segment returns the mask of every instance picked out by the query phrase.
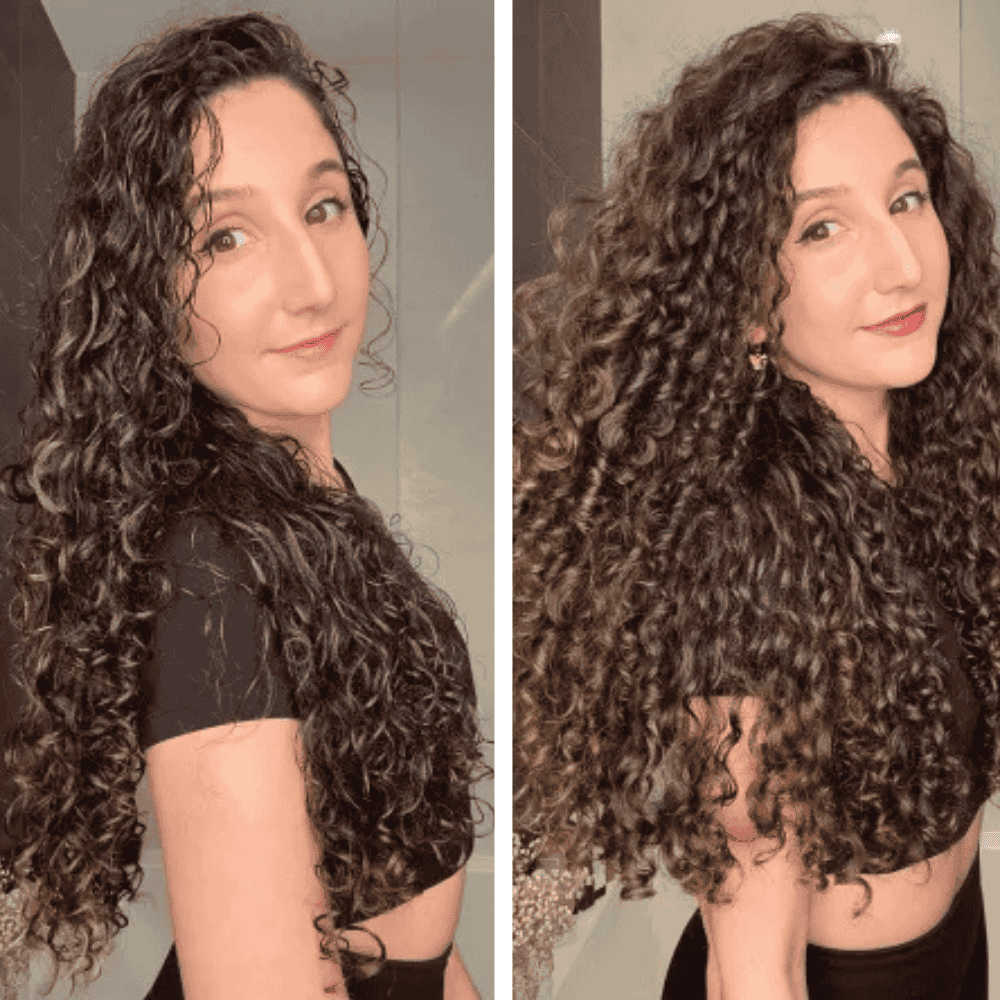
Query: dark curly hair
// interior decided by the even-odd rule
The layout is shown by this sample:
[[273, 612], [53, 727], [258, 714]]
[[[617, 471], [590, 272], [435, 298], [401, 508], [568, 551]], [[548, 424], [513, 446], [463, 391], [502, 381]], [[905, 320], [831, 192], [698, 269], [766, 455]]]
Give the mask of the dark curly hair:
[[[514, 421], [514, 826], [522, 837], [560, 845], [573, 865], [603, 857], [621, 873], [624, 899], [649, 896], [658, 861], [688, 891], [715, 902], [734, 860], [717, 812], [737, 794], [725, 757], [742, 736], [738, 709], [744, 697], [759, 699], [759, 770], [747, 802], [757, 833], [785, 845], [786, 827], [802, 839], [805, 872], [821, 891], [833, 880], [871, 888], [859, 875], [891, 872], [940, 854], [962, 833], [962, 811], [1000, 787], [1000, 354], [994, 209], [969, 153], [951, 137], [944, 109], [927, 88], [897, 81], [897, 49], [863, 40], [828, 17], [802, 15], [749, 28], [683, 71], [669, 99], [636, 114], [603, 193], [576, 198], [549, 218], [557, 270], [517, 289], [515, 361], [529, 372], [523, 414]], [[773, 358], [785, 329], [777, 309], [789, 292], [777, 259], [793, 217], [791, 170], [800, 120], [847, 94], [869, 94], [891, 111], [919, 153], [950, 251], [950, 288], [934, 370], [920, 385], [889, 391], [889, 448], [896, 484], [881, 481], [833, 411], [773, 362], [760, 372], [748, 363], [747, 331], [763, 323]], [[971, 761], [956, 743], [946, 658], [936, 647], [931, 584], [956, 622], [963, 660], [983, 709]], [[725, 718], [698, 721], [692, 700], [734, 696], [737, 707]], [[570, 220], [584, 228], [578, 241], [565, 239]]]
[[[175, 592], [155, 545], [179, 517], [207, 516], [253, 567], [253, 592], [263, 614], [261, 664], [275, 658], [286, 672], [306, 754], [307, 809], [321, 846], [326, 913], [315, 921], [324, 959], [342, 959], [347, 976], [361, 971], [340, 930], [415, 896], [419, 863], [431, 849], [442, 859], [474, 831], [469, 805], [473, 784], [486, 773], [466, 647], [451, 602], [419, 574], [409, 549], [369, 500], [313, 481], [303, 447], [293, 436], [266, 434], [195, 378], [181, 351], [200, 274], [186, 198], [211, 173], [221, 154], [219, 128], [208, 102], [223, 89], [263, 78], [281, 78], [296, 87], [316, 109], [342, 155], [360, 228], [381, 232], [359, 157], [337, 109], [340, 101], [354, 114], [343, 73], [311, 60], [294, 31], [259, 14], [204, 20], [140, 46], [110, 73], [86, 111], [52, 238], [32, 368], [38, 391], [30, 405], [18, 462], [3, 468], [4, 496], [17, 502], [17, 527], [7, 549], [17, 595], [9, 612], [17, 636], [13, 672], [26, 697], [4, 759], [18, 791], [5, 816], [16, 849], [9, 865], [30, 895], [27, 947], [52, 952], [58, 973], [88, 974], [128, 921], [119, 904], [138, 895], [142, 834], [135, 794], [146, 767], [138, 739], [141, 668], [150, 652], [151, 623]], [[191, 136], [206, 121], [212, 136], [211, 162], [195, 177]], [[173, 278], [185, 264], [194, 266], [196, 279], [182, 302]], [[274, 694], [272, 667], [257, 672], [252, 687], [266, 682], [268, 714]]]

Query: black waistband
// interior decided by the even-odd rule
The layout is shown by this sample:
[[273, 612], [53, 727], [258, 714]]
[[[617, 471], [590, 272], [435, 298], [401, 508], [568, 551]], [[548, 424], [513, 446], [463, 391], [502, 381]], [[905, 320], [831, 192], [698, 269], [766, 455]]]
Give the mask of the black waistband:
[[439, 968], [443, 971], [446, 966], [453, 948], [452, 942], [441, 955], [430, 959], [422, 960], [414, 960], [386, 959], [386, 965], [397, 967], [436, 969]]
[[445, 970], [453, 947], [450, 943], [445, 952], [436, 958], [416, 961], [387, 959], [378, 973], [366, 979], [354, 979], [348, 985], [350, 1000], [439, 1000], [443, 1000]]
[[[396, 1000], [436, 1000], [443, 997], [444, 972], [454, 945], [450, 944], [442, 955], [426, 960], [401, 960], [387, 959], [378, 974], [365, 980], [354, 981], [348, 987], [351, 1000], [382, 1000], [391, 996]], [[153, 986], [144, 1000], [184, 1000], [184, 996], [175, 944], [171, 949]]]

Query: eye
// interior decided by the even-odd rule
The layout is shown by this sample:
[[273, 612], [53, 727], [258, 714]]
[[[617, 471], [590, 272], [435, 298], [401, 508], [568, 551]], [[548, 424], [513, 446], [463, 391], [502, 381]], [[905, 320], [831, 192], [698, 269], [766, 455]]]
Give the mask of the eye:
[[930, 201], [929, 192], [912, 191], [905, 194], [893, 204], [898, 204], [909, 198], [916, 199], [916, 207], [918, 208], [922, 207]]
[[[202, 253], [213, 255], [218, 252], [227, 252], [241, 248], [245, 244], [239, 243], [224, 245], [227, 241], [235, 239], [236, 234], [243, 235], [245, 240], [245, 234], [242, 230], [235, 228], [222, 228], [212, 233], [203, 244]], [[334, 197], [322, 200], [308, 210], [307, 217], [318, 210], [323, 210], [324, 214], [317, 220], [321, 223], [331, 221], [344, 216], [351, 207], [341, 199]]]
[[[808, 243], [825, 241], [830, 235], [828, 227], [840, 225], [830, 220], [824, 220], [815, 224], [802, 233], [799, 243]], [[826, 230], [826, 235], [822, 235], [824, 230]]]
[[[830, 220], [822, 220], [804, 231], [799, 241], [801, 243], [808, 243], [823, 242], [831, 237], [827, 227], [840, 225]], [[930, 201], [929, 192], [914, 191], [908, 192], [893, 203], [893, 208], [909, 199], [914, 199], [916, 204], [914, 210], [921, 208]], [[897, 212], [893, 214], [901, 214]]]
[[224, 228], [215, 231], [207, 239], [202, 248], [202, 253], [213, 255], [217, 252], [221, 251], [225, 252], [234, 249], [239, 249], [242, 244], [238, 244], [234, 246], [220, 246], [221, 241], [225, 239], [232, 239], [236, 233], [244, 235], [242, 230], [234, 228]]
[[[334, 197], [325, 199], [310, 208], [308, 214], [325, 206], [333, 206], [334, 212], [333, 218], [338, 218], [343, 216], [349, 210], [349, 206], [342, 200]], [[332, 218], [328, 217], [319, 219], [319, 222], [332, 221]]]

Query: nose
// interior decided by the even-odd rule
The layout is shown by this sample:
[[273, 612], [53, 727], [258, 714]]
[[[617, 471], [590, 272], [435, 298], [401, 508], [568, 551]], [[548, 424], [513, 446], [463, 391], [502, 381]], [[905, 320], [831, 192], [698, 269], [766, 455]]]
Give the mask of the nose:
[[871, 243], [871, 264], [877, 291], [887, 294], [899, 287], [912, 287], [918, 285], [923, 278], [918, 242], [919, 234], [914, 230], [905, 231], [892, 216], [878, 228]]
[[276, 268], [282, 302], [288, 312], [295, 313], [308, 309], [321, 310], [333, 303], [337, 295], [337, 285], [332, 250], [317, 236], [321, 227], [301, 226], [285, 229], [279, 241]]

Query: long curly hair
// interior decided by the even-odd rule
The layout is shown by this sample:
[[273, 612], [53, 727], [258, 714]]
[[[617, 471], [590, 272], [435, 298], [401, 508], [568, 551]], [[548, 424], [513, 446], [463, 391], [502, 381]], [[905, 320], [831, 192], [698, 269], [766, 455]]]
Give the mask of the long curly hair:
[[[17, 527], [7, 549], [17, 595], [9, 612], [17, 637], [13, 670], [26, 698], [4, 759], [18, 791], [5, 816], [16, 850], [9, 864], [20, 886], [30, 887], [26, 947], [52, 953], [58, 974], [87, 975], [128, 921], [120, 906], [138, 893], [142, 834], [135, 794], [146, 765], [138, 740], [141, 669], [150, 652], [151, 624], [176, 592], [156, 545], [177, 520], [207, 517], [248, 562], [262, 618], [262, 664], [274, 661], [286, 673], [305, 751], [307, 807], [321, 850], [320, 876], [328, 911], [315, 921], [324, 959], [340, 959], [347, 975], [363, 973], [341, 930], [410, 899], [420, 890], [415, 872], [430, 850], [455, 863], [455, 844], [472, 836], [472, 786], [486, 773], [466, 648], [452, 603], [418, 573], [410, 549], [369, 500], [313, 481], [303, 448], [294, 437], [266, 434], [195, 378], [179, 347], [191, 333], [189, 313], [200, 275], [185, 198], [210, 174], [221, 154], [218, 123], [207, 103], [222, 89], [262, 78], [284, 78], [311, 102], [337, 144], [349, 175], [353, 206], [364, 232], [382, 232], [348, 125], [355, 120], [343, 73], [311, 60], [295, 32], [258, 14], [205, 20], [140, 46], [110, 73], [86, 111], [52, 239], [32, 368], [38, 391], [29, 407], [19, 461], [3, 469], [4, 494], [17, 503]], [[190, 137], [206, 121], [212, 136], [211, 163], [195, 177]], [[197, 276], [182, 302], [174, 278], [186, 262]], [[269, 713], [274, 693], [273, 666], [259, 668], [252, 685], [266, 684]], [[367, 359], [391, 379], [392, 372], [371, 352]]]
[[[689, 892], [716, 902], [734, 861], [718, 813], [738, 792], [725, 758], [743, 735], [738, 712], [744, 698], [759, 699], [761, 715], [749, 737], [760, 765], [746, 802], [758, 834], [785, 844], [790, 829], [801, 839], [805, 872], [815, 886], [862, 883], [869, 904], [872, 890], [860, 874], [892, 872], [942, 852], [961, 834], [963, 810], [998, 790], [1000, 771], [1000, 362], [994, 209], [971, 156], [951, 135], [944, 109], [926, 87], [898, 81], [896, 47], [867, 42], [828, 17], [803, 15], [750, 27], [683, 71], [669, 98], [635, 115], [604, 191], [564, 206], [549, 219], [557, 269], [517, 290], [515, 360], [529, 373], [522, 416], [514, 422], [514, 825], [522, 837], [558, 845], [574, 865], [603, 857], [621, 874], [623, 898], [649, 897], [658, 862]], [[832, 410], [773, 362], [760, 372], [748, 363], [748, 330], [763, 324], [772, 359], [785, 329], [778, 308], [789, 292], [777, 256], [793, 219], [791, 176], [798, 122], [821, 106], [857, 92], [871, 95], [891, 111], [920, 154], [950, 250], [950, 289], [934, 370], [920, 385], [889, 391], [889, 445], [896, 485], [883, 483]], [[945, 655], [938, 650], [931, 586], [956, 622], [962, 658], [983, 708], [971, 761], [957, 745]], [[733, 711], [698, 717], [693, 699], [734, 697]], [[583, 227], [579, 240], [565, 239], [570, 221]]]

